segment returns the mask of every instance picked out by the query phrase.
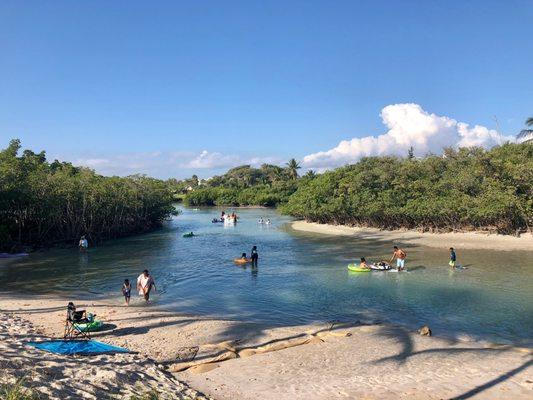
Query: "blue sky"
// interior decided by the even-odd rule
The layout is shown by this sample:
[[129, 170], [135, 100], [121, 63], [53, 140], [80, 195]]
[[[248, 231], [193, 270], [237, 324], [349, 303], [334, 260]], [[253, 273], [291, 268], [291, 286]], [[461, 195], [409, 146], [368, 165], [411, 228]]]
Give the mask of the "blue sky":
[[420, 153], [435, 150], [433, 143], [494, 145], [523, 128], [524, 119], [533, 114], [533, 0], [516, 1], [242, 1], [138, 2], [8, 1], [0, 2], [0, 144], [4, 147], [10, 138], [19, 137], [27, 148], [47, 150], [48, 155], [88, 165], [105, 174], [142, 172], [162, 177], [184, 177], [196, 173], [205, 177], [242, 162], [283, 162], [294, 156], [311, 168], [327, 168], [353, 161], [364, 155], [403, 152], [413, 142]]

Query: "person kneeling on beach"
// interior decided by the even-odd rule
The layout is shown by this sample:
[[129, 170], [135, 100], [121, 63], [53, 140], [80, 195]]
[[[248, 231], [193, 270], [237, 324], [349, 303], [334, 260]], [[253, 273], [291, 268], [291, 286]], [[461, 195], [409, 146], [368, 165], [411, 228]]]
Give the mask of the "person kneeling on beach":
[[150, 292], [152, 288], [153, 287], [156, 291], [156, 287], [155, 282], [151, 275], [150, 275], [148, 270], [145, 269], [141, 275], [137, 278], [137, 288], [139, 291], [139, 295], [142, 295], [146, 301], [149, 301]]

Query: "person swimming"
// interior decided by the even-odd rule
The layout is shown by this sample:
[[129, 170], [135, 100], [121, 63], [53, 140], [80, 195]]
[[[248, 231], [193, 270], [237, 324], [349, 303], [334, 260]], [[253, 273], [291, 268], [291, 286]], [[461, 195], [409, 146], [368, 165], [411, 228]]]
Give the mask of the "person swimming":
[[241, 258], [243, 260], [247, 260], [247, 256], [246, 253], [242, 253]]

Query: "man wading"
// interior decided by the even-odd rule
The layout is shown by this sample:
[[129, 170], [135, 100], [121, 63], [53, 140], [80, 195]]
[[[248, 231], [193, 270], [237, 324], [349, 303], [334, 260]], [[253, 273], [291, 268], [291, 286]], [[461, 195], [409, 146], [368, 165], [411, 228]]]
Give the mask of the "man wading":
[[152, 287], [156, 290], [156, 287], [155, 282], [151, 275], [149, 274], [148, 270], [144, 270], [142, 274], [138, 276], [137, 281], [137, 288], [139, 291], [139, 295], [142, 295], [146, 301], [148, 301]]
[[393, 261], [395, 257], [397, 261], [397, 271], [401, 271], [405, 269], [405, 264], [406, 252], [396, 246], [394, 246], [394, 252], [390, 262], [391, 264]]

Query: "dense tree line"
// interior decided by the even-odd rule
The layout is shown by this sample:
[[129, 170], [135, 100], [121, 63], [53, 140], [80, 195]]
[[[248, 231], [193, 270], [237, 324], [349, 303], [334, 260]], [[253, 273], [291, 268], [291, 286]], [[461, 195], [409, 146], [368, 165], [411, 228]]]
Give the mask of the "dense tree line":
[[518, 231], [533, 231], [533, 146], [529, 144], [507, 144], [488, 151], [479, 148], [445, 149], [443, 156], [430, 155], [422, 159], [389, 157], [372, 157], [363, 159], [356, 164], [343, 167], [301, 182], [297, 190], [283, 207], [283, 211], [300, 218], [323, 223], [378, 227], [387, 229], [408, 228], [437, 231], [464, 230], [490, 230], [513, 235]]
[[9, 251], [22, 246], [33, 246], [46, 245], [62, 242], [75, 242], [82, 235], [86, 235], [90, 241], [96, 242], [151, 230], [157, 227], [175, 211], [171, 192], [163, 181], [142, 176], [118, 177], [104, 177], [89, 169], [76, 167], [69, 163], [56, 161], [48, 163], [44, 152], [36, 153], [26, 149], [20, 154], [20, 141], [12, 140], [7, 148], [0, 152], [0, 249]]
[[194, 206], [205, 205], [209, 206], [218, 205], [244, 206], [248, 205], [275, 206], [287, 202], [289, 197], [297, 189], [299, 164], [294, 160], [292, 160], [284, 167], [264, 163], [260, 168], [254, 168], [248, 165], [241, 166], [231, 169], [225, 174], [201, 182], [186, 194], [184, 200], [186, 204]]

